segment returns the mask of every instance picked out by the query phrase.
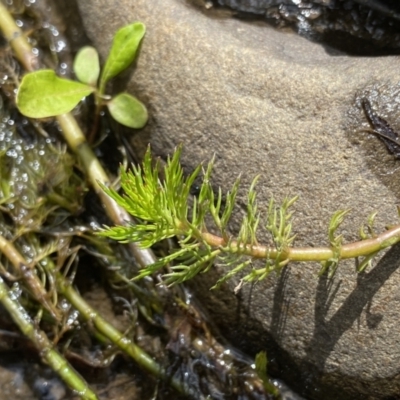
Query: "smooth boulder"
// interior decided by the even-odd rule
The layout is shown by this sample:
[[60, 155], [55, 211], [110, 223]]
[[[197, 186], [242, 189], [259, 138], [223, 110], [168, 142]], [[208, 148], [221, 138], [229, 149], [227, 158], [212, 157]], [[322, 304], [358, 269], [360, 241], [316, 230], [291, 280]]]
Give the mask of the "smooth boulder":
[[[364, 130], [370, 128], [360, 104], [360, 98], [368, 97], [376, 111], [400, 129], [399, 57], [374, 58], [345, 56], [291, 33], [277, 31], [263, 23], [237, 20], [224, 11], [207, 10], [201, 3], [178, 0], [127, 1], [81, 0], [78, 4], [87, 34], [105, 59], [115, 31], [125, 24], [140, 20], [146, 25], [147, 31], [138, 60], [128, 81], [127, 90], [143, 101], [149, 108], [150, 120], [146, 128], [132, 135], [132, 143], [139, 152], [150, 142], [154, 153], [164, 158], [180, 143], [184, 143], [183, 164], [188, 172], [215, 154], [214, 184], [228, 190], [237, 176], [242, 174], [242, 189], [232, 229], [237, 229], [245, 211], [245, 191], [255, 175], [260, 175], [258, 187], [259, 208], [264, 214], [271, 195], [280, 202], [286, 195], [301, 195], [295, 206], [294, 227], [296, 246], [328, 245], [327, 230], [330, 218], [337, 209], [352, 209], [339, 231], [347, 242], [357, 240], [359, 229], [372, 211], [379, 211], [375, 228], [378, 233], [398, 221], [396, 206], [400, 193], [398, 164], [377, 137]], [[208, 308], [222, 332], [237, 346], [252, 354], [263, 349], [268, 349], [270, 372], [278, 375], [310, 399], [383, 399], [400, 393], [400, 350], [397, 333], [400, 329], [400, 295], [399, 250], [395, 247], [379, 257], [366, 274], [355, 274], [355, 260], [342, 262], [334, 279], [317, 275], [321, 266], [316, 263], [290, 264], [280, 276], [273, 275], [254, 285], [244, 286], [238, 294], [233, 293], [239, 278], [232, 279], [221, 290], [208, 291], [221, 273], [217, 266], [211, 273], [199, 277], [192, 286], [201, 302]], [[259, 233], [260, 243], [271, 243], [270, 236]]]

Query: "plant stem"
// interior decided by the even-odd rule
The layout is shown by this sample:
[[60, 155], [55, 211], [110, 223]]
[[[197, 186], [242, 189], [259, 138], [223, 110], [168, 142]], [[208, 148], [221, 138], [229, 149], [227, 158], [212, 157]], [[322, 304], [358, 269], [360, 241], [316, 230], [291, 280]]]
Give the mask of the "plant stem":
[[[276, 248], [259, 245], [238, 245], [237, 241], [232, 240], [229, 244], [229, 248], [231, 252], [236, 252], [256, 258], [269, 259], [275, 259], [279, 257], [281, 261], [287, 260], [290, 261], [327, 261], [335, 256], [334, 251], [329, 247], [289, 247], [280, 252]], [[345, 259], [366, 256], [391, 246], [400, 242], [400, 225], [397, 225], [375, 237], [347, 244], [341, 246], [339, 256], [340, 259]], [[202, 232], [201, 236], [204, 241], [211, 246], [216, 247], [226, 247], [228, 243], [225, 239], [207, 232]]]
[[[48, 364], [64, 381], [67, 385], [83, 399], [88, 400], [98, 400], [96, 394], [90, 389], [85, 381], [74, 369], [69, 363], [58, 351], [54, 349], [52, 344], [49, 340], [44, 332], [38, 329], [24, 309], [14, 297], [10, 295], [9, 290], [0, 276], [0, 301], [24, 335], [32, 341], [44, 362]], [[10, 257], [10, 261], [14, 263], [19, 262], [23, 257], [14, 249], [6, 255]], [[10, 249], [14, 247], [8, 241]], [[8, 242], [1, 237], [3, 241]]]
[[[155, 376], [165, 380], [168, 378], [166, 371], [145, 352], [131, 340], [111, 325], [76, 292], [69, 282], [59, 274], [57, 276], [58, 286], [61, 292], [66, 298], [80, 313], [86, 321], [92, 322], [96, 329], [124, 352], [137, 362], [140, 366]], [[183, 385], [179, 380], [172, 377], [171, 380], [171, 385], [180, 393], [187, 393]]]
[[[86, 320], [91, 321], [98, 331], [138, 363], [142, 367], [157, 377], [166, 380], [180, 393], [198, 398], [186, 384], [184, 380], [169, 376], [166, 370], [153, 360], [149, 355], [110, 324], [78, 294], [64, 276], [59, 272], [50, 259], [48, 259], [47, 268], [52, 268], [56, 278], [58, 289], [65, 297], [81, 314]], [[56, 117], [65, 138], [71, 148], [81, 160], [87, 173], [88, 179], [102, 202], [107, 214], [116, 225], [123, 225], [133, 223], [131, 216], [113, 200], [100, 189], [99, 182], [110, 187], [110, 180], [88, 143], [75, 118], [70, 114], [64, 114]], [[5, 7], [0, 7], [0, 29], [4, 32], [14, 31], [13, 37], [6, 35], [18, 59], [27, 71], [32, 71], [38, 67], [31, 59], [32, 50], [28, 43], [12, 40], [15, 35], [23, 37], [23, 32], [18, 28]], [[141, 248], [139, 244], [130, 243], [129, 247], [136, 262], [143, 268], [156, 262], [156, 258], [151, 250]], [[10, 247], [15, 257], [22, 257], [16, 250]], [[59, 371], [60, 367], [54, 364], [55, 371]]]
[[[110, 181], [102, 166], [89, 145], [75, 118], [70, 114], [64, 114], [56, 117], [64, 134], [65, 139], [71, 148], [77, 155], [84, 165], [88, 177], [91, 184], [102, 203], [110, 219], [117, 225], [125, 225], [132, 222], [131, 216], [102, 190], [98, 182], [102, 182], [105, 186], [110, 186]], [[138, 244], [130, 243], [129, 245], [133, 255], [142, 268], [152, 264], [157, 260], [150, 249], [143, 249]]]
[[46, 291], [39, 278], [34, 271], [34, 268], [27, 263], [17, 250], [12, 243], [7, 240], [2, 236], [0, 236], [0, 253], [3, 253], [12, 263], [15, 269], [17, 276], [22, 278], [28, 288], [38, 302], [40, 302], [42, 306], [46, 308], [54, 319], [59, 322], [61, 319], [61, 314], [54, 304], [49, 301]]
[[25, 35], [23, 31], [16, 25], [14, 20], [4, 5], [0, 1], [0, 28], [3, 32], [6, 39], [10, 44], [14, 50], [18, 59], [23, 65], [27, 71], [31, 71], [37, 69], [39, 65], [37, 56], [32, 52], [32, 48], [27, 40]]
[[[92, 322], [96, 329], [108, 339], [138, 363], [143, 368], [151, 373], [155, 376], [165, 380], [168, 378], [166, 371], [145, 352], [131, 340], [126, 338], [124, 334], [120, 332], [110, 324], [94, 309], [79, 295], [68, 280], [59, 272], [51, 259], [47, 257], [46, 262], [47, 267], [55, 276], [59, 292], [70, 302], [73, 307], [79, 311], [83, 318], [87, 321]], [[0, 250], [10, 261], [13, 265], [28, 264], [24, 258], [11, 243], [0, 235]], [[182, 382], [172, 377], [171, 380], [171, 385], [181, 393], [188, 394], [188, 390], [184, 386]], [[19, 305], [21, 313], [23, 311], [27, 318], [30, 318]], [[69, 385], [70, 379], [66, 380], [63, 376], [62, 377]], [[58, 368], [54, 370], [61, 375], [61, 373]], [[68, 370], [74, 370], [69, 365]], [[44, 349], [38, 348], [41, 352]], [[63, 363], [68, 363], [65, 359]], [[41, 335], [46, 336], [43, 332]]]

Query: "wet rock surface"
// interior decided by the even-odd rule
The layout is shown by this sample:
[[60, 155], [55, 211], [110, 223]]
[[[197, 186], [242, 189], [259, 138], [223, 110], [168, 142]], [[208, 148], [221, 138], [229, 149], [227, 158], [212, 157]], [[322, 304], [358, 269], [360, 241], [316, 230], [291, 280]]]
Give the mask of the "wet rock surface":
[[347, 53], [355, 55], [399, 54], [400, 44], [400, 6], [397, 1], [384, 0], [268, 0], [215, 0], [213, 4], [228, 7], [236, 11], [238, 18], [251, 18], [251, 16], [258, 16], [274, 26], [291, 28], [302, 36]]
[[[399, 129], [400, 103], [398, 57], [370, 58], [333, 55], [322, 46], [290, 33], [280, 32], [260, 22], [252, 23], [231, 18], [225, 14], [178, 0], [126, 1], [85, 0], [78, 3], [87, 33], [104, 58], [115, 31], [124, 24], [138, 20], [146, 24], [147, 32], [134, 73], [129, 79], [128, 90], [149, 106], [149, 125], [132, 138], [132, 145], [142, 153], [149, 141], [156, 155], [166, 158], [180, 142], [184, 144], [183, 163], [188, 171], [216, 154], [214, 182], [227, 190], [238, 175], [242, 173], [242, 188], [248, 187], [253, 177], [260, 173], [258, 189], [259, 209], [264, 211], [270, 196], [280, 200], [288, 194], [300, 195], [295, 211], [296, 246], [327, 245], [327, 223], [337, 209], [353, 209], [340, 230], [346, 242], [358, 239], [358, 229], [372, 211], [379, 211], [376, 226], [378, 232], [397, 221], [396, 205], [400, 195], [398, 164], [374, 135], [360, 131], [369, 127], [359, 101], [367, 95], [375, 111]], [[383, 399], [400, 393], [400, 352], [396, 335], [400, 327], [399, 266], [399, 248], [394, 248], [381, 257], [365, 275], [356, 275], [354, 261], [342, 262], [333, 281], [318, 276], [319, 264], [291, 264], [280, 277], [273, 276], [253, 286], [245, 286], [236, 296], [233, 291], [239, 280], [231, 280], [221, 291], [208, 291], [219, 275], [218, 267], [192, 285], [200, 300], [213, 315], [221, 330], [234, 344], [251, 353], [267, 348], [270, 360], [270, 370], [311, 399]], [[232, 229], [237, 228], [245, 211], [243, 190]], [[259, 235], [259, 242], [270, 243], [270, 237]]]
[[300, 9], [303, 8], [311, 8], [314, 6], [323, 6], [331, 9], [338, 7], [341, 3], [346, 5], [347, 9], [354, 7], [354, 3], [356, 3], [394, 18], [399, 18], [399, 10], [400, 10], [398, 2], [391, 0], [311, 0], [234, 0], [215, 0], [216, 3], [224, 6], [228, 6], [243, 11], [263, 14], [271, 7], [291, 5]]

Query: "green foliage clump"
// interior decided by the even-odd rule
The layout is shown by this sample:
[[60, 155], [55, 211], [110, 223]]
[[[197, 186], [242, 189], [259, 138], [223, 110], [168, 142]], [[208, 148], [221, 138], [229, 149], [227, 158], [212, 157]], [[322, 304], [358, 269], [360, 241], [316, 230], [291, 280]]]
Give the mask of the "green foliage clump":
[[[204, 345], [198, 358], [182, 358], [180, 370], [192, 371], [199, 357], [207, 361], [209, 372], [218, 363], [218, 374], [212, 380], [209, 393], [213, 391], [220, 379], [222, 387], [228, 375], [230, 380], [245, 377], [243, 359], [239, 360], [240, 367], [236, 373], [235, 356], [213, 339], [202, 316], [193, 305], [175, 296], [174, 318], [185, 320], [185, 331], [190, 331], [191, 322], [187, 315], [195, 315], [196, 331], [184, 340], [176, 340], [176, 326], [160, 316], [170, 315], [170, 304], [163, 288], [160, 293], [150, 280], [139, 287], [124, 274], [132, 269], [132, 259], [143, 265], [155, 259], [151, 251], [138, 249], [136, 245], [129, 246], [129, 254], [122, 246], [111, 246], [102, 238], [94, 238], [89, 227], [75, 213], [80, 210], [87, 180], [93, 187], [112, 222], [121, 225], [130, 217], [98, 187], [98, 182], [109, 184], [110, 180], [89, 146], [78, 124], [71, 114], [61, 114], [57, 119], [62, 134], [72, 150], [77, 154], [79, 162], [66, 151], [66, 147], [52, 140], [40, 124], [34, 123], [33, 142], [26, 143], [17, 137], [16, 124], [0, 124], [0, 130], [9, 126], [15, 127], [6, 133], [0, 132], [0, 302], [30, 343], [30, 351], [35, 348], [42, 361], [61, 377], [75, 395], [83, 399], [95, 400], [99, 397], [62, 354], [69, 350], [72, 337], [77, 344], [71, 353], [78, 357], [81, 363], [103, 368], [114, 358], [117, 349], [157, 378], [165, 381], [185, 397], [198, 398], [208, 391], [206, 386], [197, 387], [197, 378], [188, 382], [181, 373], [174, 374], [142, 349], [131, 329], [123, 333], [118, 330], [103, 317], [100, 311], [88, 304], [73, 286], [80, 251], [85, 251], [107, 267], [107, 289], [113, 291], [122, 289], [124, 298], [112, 296], [116, 300], [123, 300], [133, 319], [133, 329], [140, 322], [136, 315], [136, 310], [151, 324], [162, 327], [164, 338], [168, 333], [171, 340], [165, 340], [181, 353], [186, 353], [201, 340]], [[90, 48], [82, 49], [75, 62], [75, 72], [83, 84], [58, 78], [53, 71], [39, 71], [26, 76], [19, 91], [18, 100], [20, 108], [25, 114], [40, 118], [67, 112], [75, 106], [82, 96], [95, 92], [97, 112], [104, 101], [110, 100], [104, 96], [105, 83], [132, 62], [137, 46], [144, 32], [142, 23], [118, 31], [110, 56], [100, 78], [99, 89], [95, 88], [100, 72], [97, 52]], [[30, 44], [5, 7], [0, 3], [0, 31], [4, 34], [20, 63], [30, 72], [40, 64], [40, 57], [34, 57]], [[147, 114], [124, 93], [107, 103], [111, 114], [119, 113], [123, 119], [137, 106], [132, 126], [144, 124]], [[96, 357], [87, 358], [85, 353], [79, 354], [78, 335], [83, 332], [88, 345], [89, 335], [95, 337]], [[251, 377], [251, 390], [268, 388], [265, 381], [262, 386]], [[264, 366], [260, 366], [263, 380], [267, 379]], [[15, 73], [12, 85], [18, 85], [19, 77]], [[36, 139], [36, 131], [45, 137]], [[162, 357], [157, 347], [158, 360]], [[21, 130], [26, 135], [26, 127]]]
[[44, 118], [69, 113], [85, 97], [93, 93], [99, 110], [101, 105], [105, 104], [113, 118], [120, 123], [131, 128], [141, 128], [146, 124], [148, 117], [146, 107], [135, 97], [126, 93], [120, 93], [113, 97], [105, 95], [106, 86], [109, 81], [127, 68], [134, 60], [140, 43], [145, 33], [145, 26], [141, 23], [135, 23], [122, 28], [115, 34], [113, 43], [109, 54], [101, 73], [97, 50], [89, 46], [82, 48], [75, 58], [74, 69], [76, 75], [80, 82], [58, 77], [53, 70], [41, 70], [29, 73], [24, 76], [19, 87], [17, 98], [17, 105], [22, 114], [32, 118]]
[[[271, 198], [267, 212], [265, 228], [271, 235], [274, 246], [266, 246], [258, 244], [257, 233], [260, 223], [260, 215], [257, 208], [255, 185], [258, 177], [253, 180], [247, 195], [247, 213], [243, 219], [237, 238], [230, 234], [228, 228], [233, 211], [239, 186], [239, 179], [235, 182], [231, 190], [226, 194], [224, 204], [221, 188], [215, 195], [210, 182], [213, 163], [212, 160], [204, 170], [200, 165], [186, 178], [179, 162], [182, 150], [180, 146], [168, 160], [163, 170], [164, 180], [159, 175], [160, 166], [158, 162], [153, 166], [150, 148], [146, 153], [142, 167], [134, 167], [128, 172], [121, 168], [121, 184], [124, 194], [103, 185], [103, 190], [136, 219], [130, 225], [108, 227], [98, 234], [123, 242], [136, 242], [145, 249], [165, 239], [176, 237], [180, 246], [158, 261], [141, 270], [135, 279], [140, 279], [168, 266], [170, 271], [164, 274], [165, 282], [170, 285], [180, 283], [192, 278], [198, 274], [209, 270], [214, 263], [228, 270], [217, 282], [214, 288], [240, 272], [242, 277], [236, 289], [240, 289], [243, 283], [265, 279], [272, 272], [279, 272], [291, 261], [317, 261], [322, 263], [321, 274], [326, 273], [331, 277], [335, 274], [340, 259], [363, 257], [358, 265], [358, 272], [364, 271], [378, 252], [400, 241], [400, 226], [396, 226], [379, 235], [374, 235], [372, 226], [375, 214], [368, 219], [368, 234], [361, 230], [361, 241], [343, 245], [343, 236], [336, 233], [348, 211], [339, 210], [333, 215], [328, 228], [329, 247], [296, 248], [292, 246], [295, 238], [292, 232], [292, 213], [290, 209], [298, 198], [285, 198], [280, 206]], [[190, 189], [203, 169], [203, 178], [198, 197], [194, 198], [191, 206]], [[255, 267], [254, 259], [265, 259], [264, 267]]]
[[[171, 263], [170, 272], [164, 275], [167, 284], [177, 284], [192, 278], [200, 272], [207, 272], [214, 262], [232, 269], [216, 283], [215, 288], [234, 275], [251, 266], [253, 258], [263, 258], [257, 253], [258, 245], [256, 234], [259, 223], [259, 215], [257, 211], [256, 194], [254, 189], [257, 178], [253, 182], [248, 193], [247, 212], [236, 240], [228, 233], [228, 226], [234, 207], [239, 186], [239, 178], [225, 197], [225, 206], [222, 207], [222, 190], [215, 195], [210, 181], [213, 165], [212, 160], [203, 171], [203, 178], [198, 197], [193, 198], [193, 205], [189, 206], [192, 186], [202, 170], [201, 164], [186, 178], [180, 164], [181, 146], [167, 162], [163, 171], [164, 181], [159, 174], [160, 166], [158, 162], [153, 167], [150, 149], [146, 152], [142, 167], [132, 167], [132, 171], [127, 172], [121, 167], [121, 184], [125, 195], [120, 195], [116, 190], [103, 186], [104, 191], [136, 219], [135, 223], [125, 226], [117, 226], [106, 229], [98, 234], [123, 242], [139, 242], [141, 246], [147, 248], [165, 239], [177, 237], [180, 247], [140, 272], [136, 279], [142, 278], [155, 272]], [[250, 272], [243, 278], [243, 282], [263, 279], [272, 271], [278, 271], [288, 262], [284, 255], [285, 250], [292, 242], [294, 238], [291, 234], [291, 214], [288, 210], [297, 199], [285, 199], [281, 207], [277, 207], [272, 199], [269, 206], [267, 230], [273, 235], [276, 246], [273, 259], [263, 254], [267, 260], [264, 267], [260, 269], [251, 268]], [[206, 222], [210, 217], [219, 236], [210, 234]]]
[[[51, 216], [56, 219], [56, 208], [62, 208], [66, 210], [75, 215], [81, 208], [81, 202], [86, 191], [86, 184], [76, 171], [76, 161], [67, 151], [66, 146], [52, 141], [43, 139], [34, 144], [27, 145], [17, 134], [14, 129], [2, 129], [0, 133], [4, 140], [0, 142], [0, 213], [8, 214], [11, 220], [16, 223], [20, 231], [16, 236], [20, 236], [25, 231], [39, 230], [45, 219]], [[0, 215], [0, 233], [4, 230]], [[4, 116], [2, 120], [8, 120]]]

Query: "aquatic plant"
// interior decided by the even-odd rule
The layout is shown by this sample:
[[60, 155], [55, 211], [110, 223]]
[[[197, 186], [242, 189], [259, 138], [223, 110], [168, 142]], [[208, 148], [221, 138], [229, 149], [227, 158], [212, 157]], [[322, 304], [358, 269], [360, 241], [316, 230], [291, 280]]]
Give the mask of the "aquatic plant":
[[96, 106], [96, 129], [101, 108], [105, 105], [114, 119], [125, 126], [133, 128], [141, 128], [146, 124], [148, 117], [147, 110], [143, 103], [129, 93], [120, 93], [114, 96], [106, 95], [105, 91], [108, 82], [130, 66], [134, 60], [140, 43], [145, 33], [145, 27], [142, 23], [138, 22], [123, 27], [116, 32], [109, 54], [101, 71], [99, 57], [96, 49], [90, 46], [83, 47], [75, 57], [73, 68], [79, 82], [64, 78], [58, 77], [52, 69], [44, 69], [26, 74], [20, 83], [16, 100], [20, 112], [26, 116], [33, 118], [43, 118], [56, 116], [70, 112], [86, 96], [94, 93]]
[[[190, 207], [190, 189], [202, 170], [201, 166], [197, 167], [192, 174], [186, 177], [179, 162], [182, 148], [178, 148], [168, 160], [161, 179], [158, 164], [153, 165], [150, 149], [146, 153], [142, 167], [132, 167], [132, 171], [121, 170], [121, 184], [123, 194], [102, 184], [102, 189], [135, 218], [136, 223], [123, 226], [108, 227], [98, 234], [123, 242], [135, 242], [144, 248], [148, 248], [166, 238], [177, 237], [179, 248], [140, 271], [135, 279], [139, 279], [158, 271], [166, 266], [171, 266], [164, 276], [166, 284], [180, 283], [192, 278], [199, 273], [207, 272], [215, 262], [220, 268], [225, 266], [225, 274], [219, 279], [214, 288], [240, 272], [249, 270], [241, 279], [237, 289], [244, 283], [265, 279], [272, 272], [279, 272], [291, 261], [316, 261], [322, 264], [319, 274], [328, 273], [331, 278], [335, 274], [340, 259], [362, 258], [358, 265], [358, 272], [364, 271], [376, 254], [400, 241], [400, 225], [397, 225], [378, 235], [373, 234], [373, 223], [376, 213], [368, 217], [367, 230], [361, 228], [361, 241], [344, 244], [342, 235], [336, 233], [348, 211], [340, 210], [334, 213], [328, 226], [328, 235], [329, 247], [292, 247], [295, 237], [291, 223], [292, 214], [290, 210], [298, 197], [286, 198], [279, 206], [272, 198], [266, 211], [264, 227], [270, 234], [274, 246], [263, 245], [258, 242], [257, 233], [262, 221], [257, 205], [255, 189], [257, 178], [254, 179], [247, 196], [247, 211], [236, 237], [228, 232], [229, 222], [233, 212], [239, 184], [239, 179], [225, 196], [226, 204], [222, 206], [222, 189], [215, 195], [211, 184], [212, 160], [204, 170], [198, 196]], [[252, 262], [257, 259], [265, 259], [264, 266], [258, 267]], [[211, 234], [214, 230], [219, 234]]]
[[[97, 399], [97, 395], [63, 354], [69, 348], [69, 340], [65, 340], [65, 334], [85, 328], [102, 348], [112, 350], [113, 356], [118, 351], [135, 361], [141, 368], [186, 396], [201, 398], [201, 388], [184, 380], [184, 368], [180, 367], [181, 375], [164, 366], [164, 360], [155, 359], [142, 348], [131, 331], [135, 329], [135, 321], [127, 332], [119, 331], [97, 310], [88, 303], [74, 286], [78, 255], [82, 248], [107, 268], [107, 282], [112, 289], [120, 287], [128, 298], [123, 299], [133, 316], [138, 312], [149, 323], [162, 328], [169, 336], [169, 345], [178, 351], [186, 345], [188, 350], [197, 343], [202, 343], [201, 357], [209, 358], [204, 352], [209, 351], [215, 355], [222, 351], [226, 370], [218, 368], [219, 379], [229, 373], [230, 380], [236, 379], [232, 371], [236, 356], [225, 354], [222, 347], [213, 337], [200, 313], [181, 293], [168, 291], [177, 304], [174, 314], [183, 316], [178, 328], [165, 322], [170, 320], [167, 309], [171, 307], [165, 295], [167, 289], [158, 287], [152, 279], [148, 279], [139, 286], [129, 279], [127, 271], [131, 272], [135, 263], [143, 268], [157, 261], [152, 251], [131, 243], [123, 249], [103, 238], [93, 236], [91, 227], [79, 225], [76, 219], [82, 208], [82, 200], [87, 191], [87, 186], [91, 186], [99, 198], [109, 219], [115, 224], [134, 223], [128, 213], [123, 209], [100, 188], [100, 184], [110, 187], [110, 180], [86, 139], [74, 117], [69, 113], [55, 116], [61, 130], [56, 132], [57, 140], [46, 132], [40, 123], [23, 120], [33, 129], [34, 144], [27, 145], [19, 139], [14, 124], [7, 138], [0, 143], [0, 277], [0, 301], [25, 336], [30, 339], [42, 360], [49, 365], [80, 398]], [[0, 2], [0, 30], [9, 41], [20, 64], [29, 72], [41, 66], [40, 59], [33, 55], [32, 49], [23, 32], [17, 26], [6, 8]], [[42, 79], [54, 82], [68, 98], [70, 82], [59, 81], [53, 72], [32, 72], [19, 99], [29, 111], [31, 102], [38, 101], [32, 112], [40, 112], [40, 107], [49, 108], [49, 101], [41, 102], [32, 91]], [[262, 383], [253, 370], [248, 377], [255, 394], [262, 393], [267, 386], [266, 365], [262, 362], [260, 368]], [[120, 64], [107, 66], [107, 62], [96, 93], [104, 93], [106, 82], [122, 69]], [[81, 70], [80, 79], [87, 82], [82, 86], [76, 86], [79, 96], [68, 100], [70, 107], [94, 81], [96, 75]], [[81, 362], [97, 367], [107, 364], [107, 360], [94, 360], [78, 355]], [[190, 333], [191, 325], [187, 315], [196, 315], [196, 330], [185, 336], [180, 334], [180, 329]], [[77, 58], [75, 70], [79, 72], [79, 57], [93, 56], [93, 51], [87, 50]], [[60, 132], [75, 155], [68, 152], [65, 145], [58, 142]], [[96, 102], [96, 115], [103, 103], [103, 95], [99, 95]], [[15, 72], [11, 94], [18, 87], [19, 77]], [[43, 96], [54, 98], [54, 93], [44, 92]], [[25, 152], [14, 159], [12, 155], [19, 151]], [[111, 51], [111, 59], [118, 60], [118, 56]], [[197, 360], [190, 357], [185, 363], [189, 364]], [[214, 361], [210, 360], [206, 362], [212, 367]], [[132, 29], [120, 30], [128, 34]], [[25, 103], [25, 96], [33, 96]], [[35, 137], [36, 129], [42, 136]], [[13, 70], [4, 63], [3, 67]]]
[[[243, 284], [267, 278], [272, 272], [280, 273], [290, 261], [317, 261], [323, 263], [320, 272], [333, 276], [341, 259], [362, 257], [357, 270], [363, 272], [378, 252], [400, 241], [400, 225], [395, 226], [378, 235], [373, 232], [374, 213], [368, 220], [366, 230], [361, 228], [361, 241], [344, 244], [342, 235], [336, 233], [348, 211], [342, 209], [334, 213], [328, 228], [329, 247], [295, 248], [291, 210], [298, 197], [286, 198], [279, 206], [272, 198], [264, 216], [259, 212], [256, 199], [256, 177], [251, 185], [247, 197], [247, 212], [236, 235], [231, 234], [229, 227], [239, 188], [239, 178], [224, 197], [220, 188], [215, 194], [211, 184], [213, 161], [205, 166], [199, 166], [186, 177], [179, 160], [183, 149], [179, 146], [162, 169], [159, 162], [154, 163], [149, 149], [145, 156], [142, 167], [122, 168], [120, 175], [123, 194], [112, 188], [110, 180], [88, 143], [76, 121], [69, 112], [84, 96], [94, 93], [97, 119], [103, 104], [107, 106], [111, 114], [120, 122], [132, 127], [142, 127], [148, 118], [145, 107], [136, 99], [125, 93], [111, 99], [104, 94], [107, 82], [127, 67], [132, 62], [144, 33], [144, 26], [138, 22], [118, 31], [111, 50], [101, 74], [98, 53], [91, 47], [84, 48], [76, 57], [74, 68], [80, 83], [60, 78], [51, 70], [41, 70], [25, 74], [18, 91], [17, 104], [22, 114], [37, 118], [56, 116], [66, 141], [78, 157], [81, 169], [100, 198], [114, 226], [100, 231], [97, 238], [90, 237], [90, 241], [101, 240], [101, 246], [105, 246], [104, 236], [130, 245], [131, 253], [141, 268], [135, 276], [120, 276], [121, 281], [138, 291], [134, 281], [167, 269], [163, 281], [169, 285], [181, 283], [209, 270], [215, 263], [226, 271], [213, 287], [217, 287], [239, 273], [241, 278], [236, 290], [240, 290]], [[76, 253], [65, 243], [72, 238], [39, 242], [35, 234], [39, 227], [54, 209], [66, 209], [72, 215], [80, 207], [72, 192], [67, 191], [69, 179], [74, 180], [74, 188], [80, 187], [83, 193], [86, 189], [86, 181], [75, 174], [73, 168], [56, 171], [57, 180], [50, 179], [46, 174], [37, 174], [30, 178], [35, 206], [28, 223], [19, 221], [13, 231], [3, 222], [0, 240], [0, 250], [3, 256], [1, 275], [9, 279], [20, 278], [34, 300], [40, 316], [49, 314], [58, 324], [66, 319], [58, 303], [58, 296], [63, 296], [82, 318], [94, 326], [96, 332], [154, 375], [170, 382], [180, 393], [193, 394], [181, 379], [168, 375], [168, 371], [124, 334], [116, 329], [80, 296], [71, 284], [72, 279], [68, 272]], [[33, 341], [43, 358], [82, 398], [95, 399], [96, 395], [51, 342], [24, 309], [5, 282], [0, 279], [0, 300], [23, 332]], [[8, 38], [18, 37], [23, 39], [11, 43], [25, 68], [31, 71], [38, 65], [17, 27], [8, 18], [0, 3], [0, 27]], [[177, 238], [179, 247], [157, 260], [150, 249], [153, 245], [173, 237]], [[13, 203], [18, 209], [21, 196], [8, 186], [7, 179], [2, 179], [0, 206]], [[75, 164], [63, 148], [48, 148], [48, 155], [53, 151], [59, 162], [49, 158], [48, 162], [67, 167]], [[266, 357], [262, 354], [256, 359], [257, 371], [266, 390], [277, 395], [269, 383], [266, 373]], [[273, 246], [259, 244], [258, 231], [263, 228], [269, 232]], [[192, 199], [191, 188], [201, 174], [202, 178], [198, 196]], [[36, 254], [30, 259], [21, 253], [21, 240]], [[57, 338], [61, 337], [68, 325], [62, 324], [57, 329]], [[4, 171], [4, 153], [0, 153], [0, 169]], [[256, 266], [255, 259], [264, 259], [264, 266]], [[101, 254], [103, 258], [111, 259], [111, 254]], [[152, 312], [153, 303], [148, 308], [148, 316]]]

